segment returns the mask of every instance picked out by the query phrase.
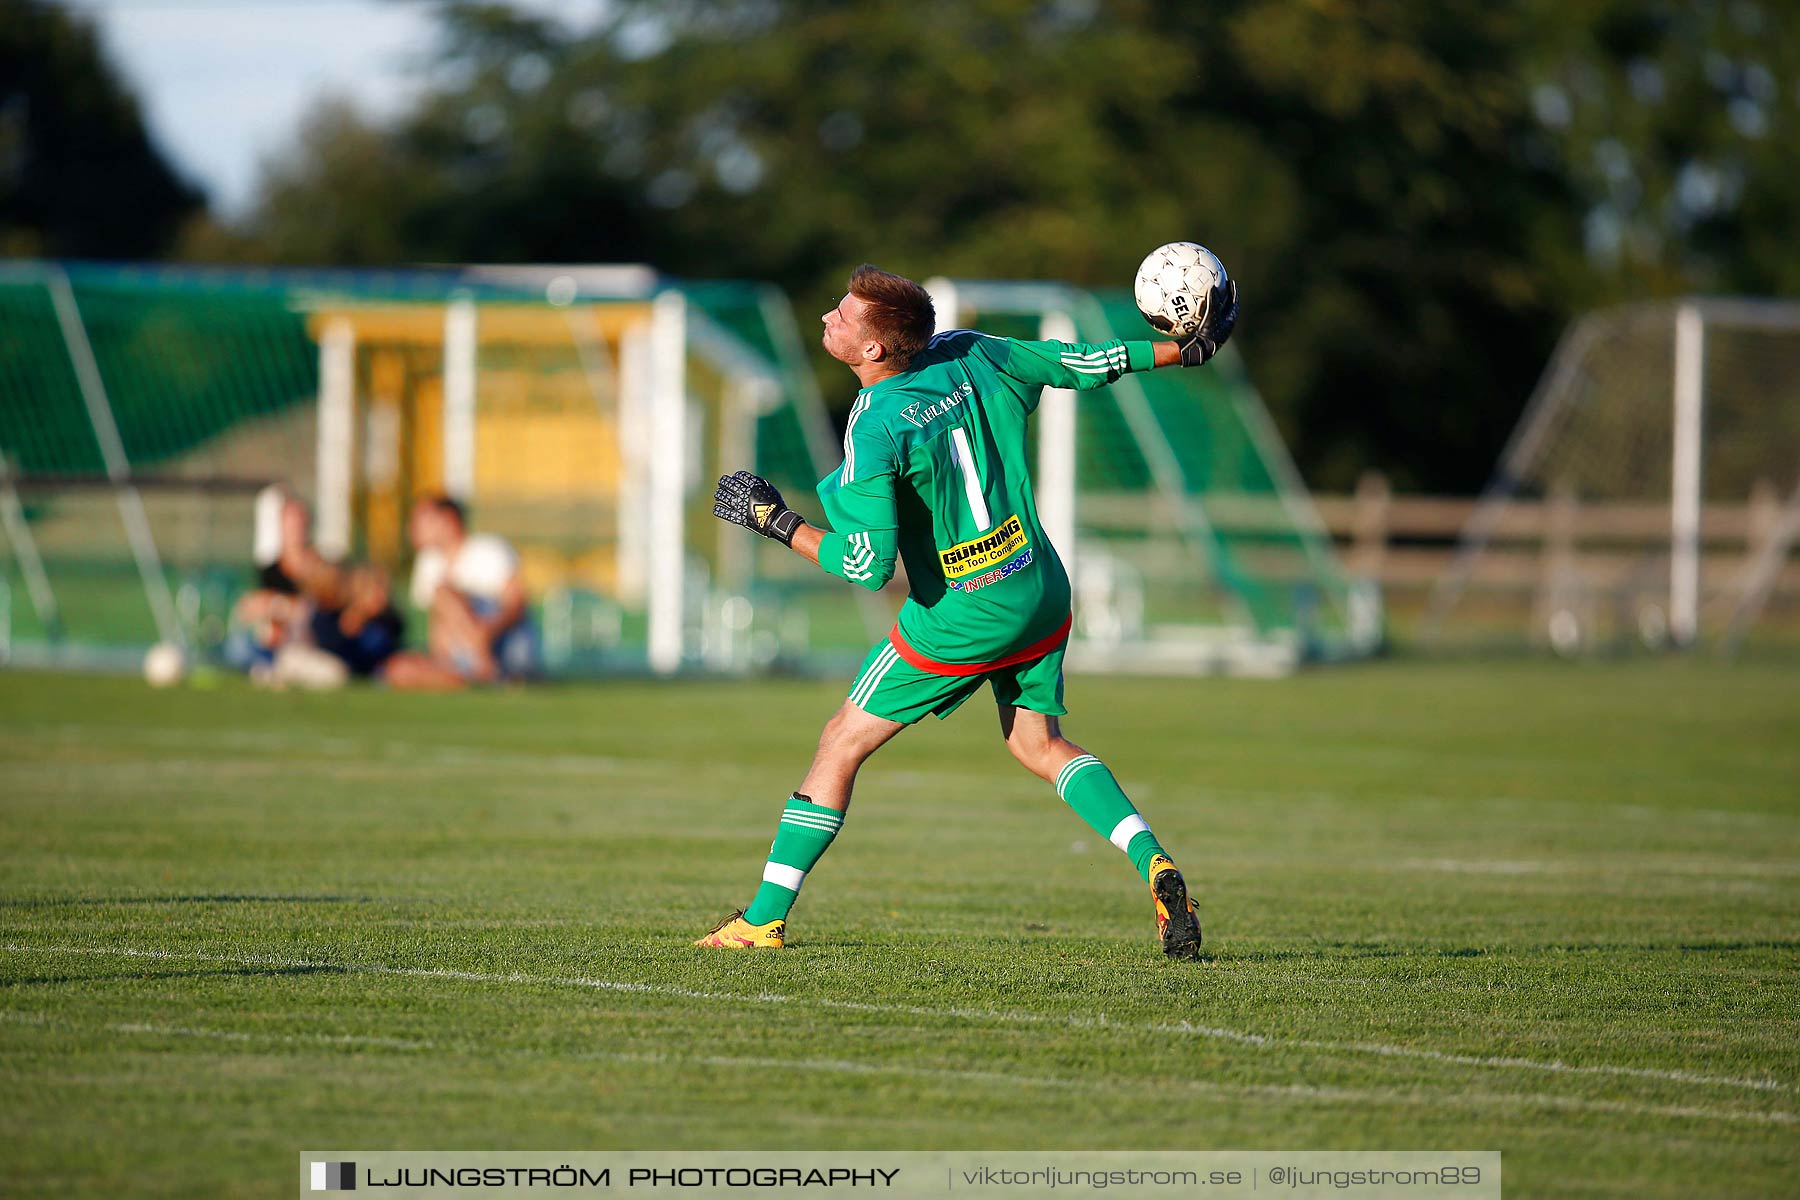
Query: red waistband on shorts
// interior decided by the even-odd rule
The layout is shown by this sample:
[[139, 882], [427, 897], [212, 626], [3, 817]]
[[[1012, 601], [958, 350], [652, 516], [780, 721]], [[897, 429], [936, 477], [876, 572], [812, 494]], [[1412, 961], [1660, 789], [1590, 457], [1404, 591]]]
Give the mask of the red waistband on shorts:
[[993, 661], [976, 663], [944, 663], [929, 658], [908, 644], [901, 633], [897, 621], [887, 638], [900, 657], [915, 668], [929, 673], [946, 676], [970, 676], [982, 674], [995, 669], [1024, 663], [1043, 657], [1065, 642], [1072, 628], [1072, 612], [1052, 634], [1019, 651]]

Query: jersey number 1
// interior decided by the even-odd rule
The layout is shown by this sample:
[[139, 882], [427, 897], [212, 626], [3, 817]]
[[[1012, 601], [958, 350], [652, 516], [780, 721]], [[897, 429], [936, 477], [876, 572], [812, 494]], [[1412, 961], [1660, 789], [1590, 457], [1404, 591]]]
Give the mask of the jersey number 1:
[[965, 430], [959, 426], [950, 431], [952, 442], [952, 456], [961, 469], [967, 499], [973, 519], [981, 532], [986, 532], [991, 524], [990, 512], [985, 499], [975, 462]]

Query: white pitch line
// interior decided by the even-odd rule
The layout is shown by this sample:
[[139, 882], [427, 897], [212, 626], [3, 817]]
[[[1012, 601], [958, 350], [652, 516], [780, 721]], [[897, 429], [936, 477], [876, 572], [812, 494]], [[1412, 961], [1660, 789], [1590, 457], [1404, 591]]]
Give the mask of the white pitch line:
[[[363, 741], [331, 736], [251, 731], [209, 731], [202, 733], [177, 728], [146, 726], [124, 729], [75, 723], [47, 723], [9, 727], [7, 734], [21, 734], [21, 741], [51, 735], [77, 741], [96, 736], [138, 746], [265, 752], [285, 751], [336, 756], [363, 755], [368, 768], [384, 769], [398, 765], [483, 768], [600, 775], [646, 774], [661, 780], [673, 768], [738, 772], [733, 764], [664, 757], [624, 757], [498, 748], [484, 748], [380, 738]], [[202, 760], [128, 759], [86, 766], [130, 770], [175, 761], [185, 770], [197, 765], [212, 769], [223, 760], [215, 757]], [[916, 781], [966, 783], [972, 776], [986, 778], [985, 772], [916, 770], [904, 773]], [[1005, 790], [1036, 793], [1042, 785], [1010, 770], [1004, 776]], [[288, 770], [290, 763], [256, 763], [271, 770]], [[66, 764], [48, 764], [66, 776]], [[987, 779], [986, 788], [995, 789], [994, 779]]]
[[298, 1034], [220, 1030], [181, 1026], [170, 1026], [133, 1022], [111, 1024], [106, 1027], [109, 1031], [136, 1034], [216, 1039], [249, 1042], [270, 1041], [282, 1044], [318, 1044], [352, 1046], [365, 1045], [399, 1049], [429, 1049], [434, 1044], [428, 1041], [368, 1035]]
[[1579, 876], [1634, 875], [1651, 866], [1661, 877], [1686, 876], [1707, 879], [1724, 879], [1742, 876], [1782, 878], [1800, 878], [1800, 861], [1736, 862], [1708, 859], [1662, 859], [1651, 856], [1626, 856], [1611, 856], [1602, 864], [1572, 861], [1422, 859], [1405, 860], [1377, 869], [1471, 875], [1514, 876]]
[[[317, 753], [372, 753], [409, 761], [436, 758], [441, 764], [507, 767], [523, 764], [602, 772], [701, 766], [734, 769], [724, 765], [669, 758], [620, 758], [534, 751], [530, 748], [483, 748], [383, 739], [364, 741], [313, 732], [194, 730], [178, 727], [143, 726], [123, 727], [82, 722], [24, 721], [11, 723], [0, 736], [36, 743], [48, 736], [79, 740], [90, 737], [216, 749], [229, 746]], [[1480, 804], [1487, 808], [1572, 809], [1589, 819], [1602, 812], [1637, 820], [1664, 820], [1664, 811], [1641, 805], [1594, 805], [1590, 802], [1531, 796], [1411, 793], [1388, 796], [1393, 803], [1427, 806]], [[1220, 788], [1196, 787], [1187, 794], [1214, 804], [1272, 800], [1339, 806], [1363, 803], [1362, 798], [1336, 791], [1242, 787]], [[1792, 826], [1795, 817], [1785, 812], [1682, 808], [1682, 816], [1720, 823]], [[991, 772], [979, 768], [953, 771], [917, 770], [909, 774], [933, 782], [948, 780], [963, 784], [975, 776], [991, 787], [993, 778], [1017, 779], [1011, 770]], [[1792, 874], [1793, 864], [1775, 864], [1774, 874]], [[1140, 783], [1131, 788], [1134, 796], [1149, 789]], [[899, 778], [900, 772], [886, 771], [883, 779]], [[1586, 869], [1584, 864], [1571, 864], [1571, 869]], [[1022, 787], [1037, 787], [1021, 780]]]
[[[1382, 1089], [1347, 1089], [1302, 1085], [1221, 1084], [1195, 1080], [1160, 1081], [1157, 1087], [1213, 1096], [1265, 1096], [1283, 1099], [1309, 1099], [1332, 1103], [1379, 1104], [1436, 1107], [1539, 1107], [1565, 1111], [1615, 1112], [1625, 1115], [1717, 1120], [1780, 1125], [1800, 1125], [1800, 1114], [1681, 1105], [1642, 1105], [1618, 1101], [1502, 1093], [1414, 1094]], [[1075, 1078], [865, 1063], [849, 1060], [719, 1056], [684, 1057], [636, 1054], [591, 1055], [613, 1061], [800, 1071], [851, 1074], [885, 1074], [1080, 1091], [1141, 1091], [1137, 1085], [1116, 1085]]]
[[[619, 757], [496, 747], [474, 747], [383, 738], [364, 741], [309, 732], [211, 730], [203, 732], [177, 727], [137, 726], [126, 728], [77, 722], [18, 722], [1, 734], [37, 743], [49, 735], [73, 741], [99, 736], [125, 742], [207, 749], [285, 750], [317, 754], [379, 756], [371, 765], [384, 766], [393, 764], [532, 769], [596, 774], [665, 773], [670, 767], [737, 770], [729, 765], [663, 757]], [[882, 771], [882, 780], [890, 784], [950, 782], [960, 786], [978, 778], [986, 789], [1037, 795], [1041, 785], [1007, 768], [989, 769], [978, 766], [960, 770], [900, 769]], [[1456, 863], [1451, 860], [1414, 860], [1379, 869], [1505, 874], [1574, 873], [1592, 870], [1588, 863]], [[1190, 795], [1214, 803], [1275, 799], [1339, 806], [1359, 802], [1344, 793], [1237, 787], [1226, 789], [1195, 788]], [[1800, 863], [1752, 864], [1707, 859], [1693, 865], [1655, 860], [1656, 869], [1703, 876], [1761, 875], [1792, 877], [1800, 872]], [[1716, 821], [1764, 824], [1791, 824], [1787, 814], [1684, 808], [1684, 815]], [[1592, 805], [1543, 798], [1492, 796], [1474, 798], [1489, 806], [1579, 808], [1585, 816], [1598, 811]], [[1397, 802], [1420, 805], [1469, 804], [1471, 797], [1412, 794], [1392, 797]], [[1636, 806], [1603, 806], [1631, 816], [1657, 816], [1657, 810]], [[1145, 800], [1153, 793], [1150, 784], [1128, 781], [1132, 796]], [[213, 768], [221, 760], [208, 757], [200, 765]], [[136, 767], [138, 759], [118, 765]]]
[[[1333, 1104], [1374, 1104], [1409, 1107], [1508, 1108], [1543, 1108], [1558, 1111], [1608, 1112], [1637, 1117], [1710, 1120], [1783, 1126], [1800, 1124], [1800, 1114], [1684, 1105], [1641, 1105], [1628, 1102], [1506, 1093], [1417, 1094], [1384, 1089], [1347, 1089], [1302, 1085], [1222, 1084], [1199, 1080], [1163, 1081], [1157, 1086], [1189, 1094], [1222, 1097], [1252, 1096]], [[879, 1075], [1090, 1093], [1137, 1092], [1139, 1086], [1088, 1079], [815, 1058], [787, 1059], [764, 1056], [685, 1056], [600, 1051], [579, 1054], [579, 1060], [689, 1067], [698, 1066], [763, 1071], [782, 1070], [811, 1074]], [[402, 1049], [431, 1049], [433, 1042], [372, 1036], [283, 1034], [132, 1023], [114, 1023], [103, 1027], [110, 1032], [154, 1036], [176, 1036], [244, 1043], [368, 1045]], [[53, 1024], [45, 1013], [0, 1013], [1, 1018], [36, 1024]], [[505, 1047], [488, 1052], [517, 1056], [528, 1052]]]
[[0, 950], [18, 953], [115, 956], [336, 971], [470, 982], [548, 985], [742, 1004], [795, 1004], [846, 1011], [983, 1021], [1017, 1025], [1042, 1025], [1184, 1035], [1270, 1049], [1306, 1049], [1338, 1054], [1358, 1054], [1413, 1059], [1481, 1069], [1526, 1070], [1555, 1074], [1616, 1077], [1783, 1093], [1795, 1090], [1781, 1081], [1609, 1064], [1578, 1064], [1516, 1057], [1469, 1055], [1380, 1043], [1328, 1041], [1279, 1037], [1189, 1023], [1123, 1022], [1079, 1016], [953, 1007], [918, 1006], [793, 996], [777, 993], [725, 993], [577, 976], [547, 976], [288, 959], [250, 955], [221, 955], [114, 947], [35, 946], [3, 943]]
[[[110, 1023], [102, 1027], [109, 1032], [159, 1036], [171, 1036], [253, 1043], [269, 1042], [291, 1045], [331, 1045], [354, 1046], [365, 1045], [399, 1049], [428, 1049], [435, 1045], [429, 1041], [369, 1035], [308, 1033], [282, 1033], [270, 1031], [240, 1031], [150, 1024], [139, 1022]], [[56, 1026], [60, 1022], [50, 1014], [20, 1011], [0, 1011], [0, 1020], [36, 1025]]]

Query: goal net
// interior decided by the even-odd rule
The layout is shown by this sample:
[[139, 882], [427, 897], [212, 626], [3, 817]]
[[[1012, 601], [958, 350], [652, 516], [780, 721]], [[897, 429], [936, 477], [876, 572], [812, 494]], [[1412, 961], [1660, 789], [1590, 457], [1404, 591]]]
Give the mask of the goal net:
[[834, 442], [784, 300], [766, 286], [672, 282], [643, 267], [489, 268], [401, 272], [259, 272], [12, 263], [0, 276], [0, 657], [18, 663], [127, 666], [153, 641], [179, 642], [201, 657], [218, 654], [234, 599], [250, 586], [254, 494], [280, 482], [312, 506], [316, 541], [327, 555], [385, 566], [402, 597], [411, 560], [404, 519], [414, 498], [441, 491], [467, 503], [476, 528], [506, 536], [518, 549], [551, 670], [738, 670], [808, 653], [807, 606], [750, 608], [759, 560], [710, 516], [711, 483], [721, 471], [763, 463], [788, 486], [807, 486], [829, 468]]
[[1686, 646], [1705, 639], [1737, 640], [1759, 615], [1791, 608], [1800, 583], [1785, 565], [1800, 504], [1800, 304], [1710, 299], [1634, 306], [1590, 314], [1565, 335], [1461, 537], [1451, 565], [1434, 589], [1426, 636], [1438, 644], [1530, 640], [1566, 653], [1633, 644]]

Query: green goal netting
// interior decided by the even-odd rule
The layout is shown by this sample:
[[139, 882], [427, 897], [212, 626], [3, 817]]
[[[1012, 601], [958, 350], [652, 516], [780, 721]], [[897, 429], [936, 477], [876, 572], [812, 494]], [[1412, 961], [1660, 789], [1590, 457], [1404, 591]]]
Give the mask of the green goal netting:
[[520, 552], [551, 670], [736, 670], [807, 652], [804, 607], [745, 613], [756, 584], [754, 555], [719, 538], [708, 502], [717, 471], [768, 460], [791, 487], [824, 474], [835, 445], [784, 298], [766, 285], [675, 282], [643, 267], [493, 268], [387, 272], [223, 270], [14, 262], [0, 269], [0, 658], [17, 663], [130, 666], [156, 641], [180, 643], [201, 658], [219, 653], [235, 599], [252, 586], [252, 501], [261, 487], [278, 482], [312, 506], [315, 538], [328, 554], [385, 566], [403, 597], [412, 556], [404, 516], [415, 497], [444, 491], [467, 502], [477, 527], [509, 538]]

